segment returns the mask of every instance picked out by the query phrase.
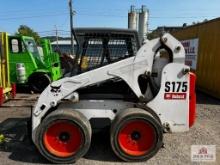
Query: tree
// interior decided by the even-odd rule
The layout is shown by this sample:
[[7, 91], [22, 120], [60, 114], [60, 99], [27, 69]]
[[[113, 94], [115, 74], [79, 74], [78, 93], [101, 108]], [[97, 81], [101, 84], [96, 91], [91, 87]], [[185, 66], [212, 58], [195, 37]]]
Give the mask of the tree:
[[187, 27], [187, 23], [183, 23], [183, 27]]
[[209, 19], [204, 19], [203, 22], [207, 22], [208, 20]]
[[16, 34], [19, 35], [29, 36], [34, 38], [37, 44], [41, 43], [40, 42], [40, 37], [38, 33], [36, 32], [31, 28], [25, 25], [20, 25], [18, 29]]

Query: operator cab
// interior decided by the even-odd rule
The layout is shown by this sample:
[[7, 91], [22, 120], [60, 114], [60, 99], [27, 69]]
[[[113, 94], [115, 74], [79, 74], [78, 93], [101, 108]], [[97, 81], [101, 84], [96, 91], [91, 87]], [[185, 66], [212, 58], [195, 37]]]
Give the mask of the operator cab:
[[78, 73], [81, 73], [98, 68], [102, 66], [116, 62], [120, 60], [134, 56], [139, 48], [140, 48], [140, 43], [139, 43], [137, 31], [133, 30], [124, 29], [102, 28], [76, 28], [75, 31], [78, 41], [79, 45], [78, 46], [78, 53], [76, 50], [76, 54], [77, 52], [79, 57], [78, 63], [79, 65], [78, 69]]
[[[75, 31], [77, 37], [78, 43], [78, 51], [75, 52], [78, 53], [78, 69], [77, 74], [80, 74], [103, 66], [125, 59], [134, 56], [137, 52], [140, 47], [137, 31], [136, 30], [109, 28], [76, 28]], [[117, 99], [131, 100], [137, 99], [135, 95], [129, 87], [124, 81], [117, 79], [112, 79], [99, 84], [80, 89], [79, 91], [81, 99], [108, 99], [112, 98]]]

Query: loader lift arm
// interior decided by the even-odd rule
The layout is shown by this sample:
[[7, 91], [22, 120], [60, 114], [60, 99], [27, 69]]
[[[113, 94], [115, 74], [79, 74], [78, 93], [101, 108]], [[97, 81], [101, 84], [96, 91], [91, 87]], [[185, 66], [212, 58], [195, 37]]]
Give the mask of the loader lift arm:
[[45, 89], [40, 96], [36, 105], [34, 109], [33, 115], [38, 118], [34, 122], [33, 128], [39, 124], [40, 120], [49, 109], [56, 106], [63, 99], [68, 98], [77, 99], [77, 93], [74, 93], [77, 89], [97, 83], [110, 79], [117, 77], [123, 79], [129, 86], [134, 92], [138, 98], [142, 98], [146, 97], [142, 94], [138, 84], [138, 80], [139, 75], [146, 74], [150, 75], [152, 71], [152, 67], [156, 51], [162, 46], [168, 48], [172, 53], [173, 58], [173, 62], [180, 63], [184, 63], [185, 59], [185, 54], [184, 49], [180, 42], [173, 37], [169, 34], [165, 34], [160, 38], [155, 39], [148, 42], [141, 47], [137, 53], [136, 56], [128, 58], [112, 64], [107, 65], [97, 69], [90, 71], [68, 78], [64, 78], [60, 80], [54, 82]]

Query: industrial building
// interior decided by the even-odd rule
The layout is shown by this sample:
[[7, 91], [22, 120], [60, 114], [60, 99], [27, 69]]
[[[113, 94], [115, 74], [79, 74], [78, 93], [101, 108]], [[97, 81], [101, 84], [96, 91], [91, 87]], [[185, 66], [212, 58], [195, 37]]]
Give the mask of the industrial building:
[[71, 53], [71, 41], [69, 40], [57, 40], [59, 41], [54, 41], [51, 43], [53, 50], [58, 50], [62, 53], [72, 54]]

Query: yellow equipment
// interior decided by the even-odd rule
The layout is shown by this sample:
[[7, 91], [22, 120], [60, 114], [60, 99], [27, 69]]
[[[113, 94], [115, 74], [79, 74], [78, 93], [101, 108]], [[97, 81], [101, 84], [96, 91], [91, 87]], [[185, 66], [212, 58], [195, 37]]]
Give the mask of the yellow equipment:
[[7, 33], [3, 32], [0, 32], [0, 107], [4, 101], [11, 97], [14, 98], [16, 94], [16, 88], [15, 84], [11, 84], [10, 79], [9, 71], [8, 48], [8, 37]]

